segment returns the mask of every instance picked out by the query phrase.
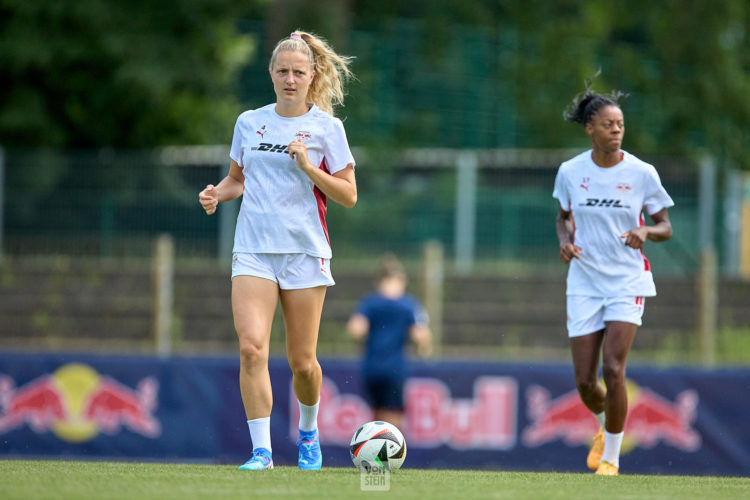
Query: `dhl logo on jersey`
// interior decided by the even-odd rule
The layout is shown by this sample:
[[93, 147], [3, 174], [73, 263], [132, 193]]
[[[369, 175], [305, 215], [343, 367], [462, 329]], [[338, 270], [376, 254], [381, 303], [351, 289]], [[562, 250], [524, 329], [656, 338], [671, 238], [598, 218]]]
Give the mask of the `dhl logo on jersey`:
[[256, 147], [251, 148], [254, 151], [264, 151], [276, 153], [284, 153], [288, 154], [289, 152], [287, 148], [288, 144], [277, 144], [265, 143], [261, 143]]
[[621, 204], [621, 200], [617, 199], [609, 199], [587, 198], [585, 203], [579, 203], [579, 206], [594, 207], [617, 208], [629, 208], [629, 205], [625, 205]]

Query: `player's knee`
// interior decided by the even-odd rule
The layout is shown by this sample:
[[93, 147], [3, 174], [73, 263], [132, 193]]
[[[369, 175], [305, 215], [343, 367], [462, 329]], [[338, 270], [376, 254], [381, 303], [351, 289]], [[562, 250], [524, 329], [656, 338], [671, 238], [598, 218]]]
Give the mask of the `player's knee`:
[[602, 373], [605, 384], [609, 387], [623, 383], [625, 378], [625, 367], [623, 363], [612, 361], [603, 363]]
[[314, 356], [289, 356], [289, 364], [292, 371], [295, 376], [300, 377], [310, 378], [319, 370], [319, 366], [317, 360]]
[[268, 360], [268, 351], [267, 347], [257, 343], [249, 341], [240, 341], [240, 345], [239, 348], [241, 365], [246, 369], [261, 366], [265, 366]]
[[576, 384], [579, 394], [584, 397], [591, 395], [595, 393], [597, 389], [597, 382], [596, 378], [587, 377], [585, 378], [579, 378], [576, 380]]

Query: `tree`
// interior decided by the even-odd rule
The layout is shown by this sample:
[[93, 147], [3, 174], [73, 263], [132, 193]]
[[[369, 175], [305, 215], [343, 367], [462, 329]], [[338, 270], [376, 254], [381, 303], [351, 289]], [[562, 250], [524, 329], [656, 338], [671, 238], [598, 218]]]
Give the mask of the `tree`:
[[123, 148], [176, 144], [228, 141], [237, 112], [237, 104], [233, 94], [235, 72], [251, 57], [254, 46], [251, 37], [239, 35], [235, 23], [238, 16], [253, 11], [230, 0], [167, 0], [157, 3], [147, 1], [63, 0], [52, 2], [29, 0], [1, 0], [0, 5], [0, 68], [4, 81], [0, 91], [0, 143], [8, 147], [35, 147], [86, 148], [107, 146]]

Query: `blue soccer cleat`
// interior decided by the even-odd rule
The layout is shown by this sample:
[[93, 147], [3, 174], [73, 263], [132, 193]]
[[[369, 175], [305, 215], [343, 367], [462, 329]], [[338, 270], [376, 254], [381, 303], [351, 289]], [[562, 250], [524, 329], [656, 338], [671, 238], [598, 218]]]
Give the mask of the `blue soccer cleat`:
[[312, 431], [299, 431], [299, 438], [296, 443], [299, 448], [298, 461], [298, 468], [304, 470], [317, 470], [321, 469], [322, 463], [322, 457], [317, 429]]
[[237, 468], [240, 470], [268, 470], [273, 469], [273, 464], [271, 452], [265, 448], [258, 448], [253, 451], [253, 456], [246, 462]]

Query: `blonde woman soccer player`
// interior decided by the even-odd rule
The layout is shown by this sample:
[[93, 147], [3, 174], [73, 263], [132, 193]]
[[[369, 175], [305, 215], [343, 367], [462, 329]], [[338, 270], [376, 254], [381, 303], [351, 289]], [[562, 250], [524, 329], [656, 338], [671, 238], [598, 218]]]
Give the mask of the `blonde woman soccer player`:
[[236, 122], [231, 148], [229, 173], [217, 186], [209, 185], [199, 194], [199, 202], [208, 214], [214, 213], [219, 203], [243, 196], [235, 236], [232, 265], [232, 309], [240, 349], [240, 369], [239, 384], [253, 447], [252, 457], [238, 468], [245, 470], [273, 469], [270, 429], [272, 394], [268, 365], [271, 326], [277, 304], [280, 299], [286, 330], [286, 349], [300, 411], [298, 465], [300, 469], [317, 470], [323, 464], [316, 427], [322, 375], [316, 352], [321, 314], [327, 287], [334, 284], [330, 269], [331, 250], [325, 218], [327, 197], [349, 208], [357, 202], [354, 162], [342, 122], [332, 115], [333, 104], [343, 104], [343, 81], [351, 76], [348, 57], [337, 55], [321, 37], [298, 31], [278, 43], [272, 53], [268, 68], [277, 102], [241, 114]]
[[[627, 411], [627, 398], [625, 380], [626, 360], [642, 317], [645, 298], [656, 294], [649, 263], [642, 250], [646, 240], [665, 241], [671, 237], [672, 231], [667, 208], [673, 206], [673, 201], [662, 186], [657, 172], [653, 166], [620, 149], [625, 129], [623, 113], [618, 102], [624, 95], [618, 91], [607, 95], [594, 93], [588, 84], [585, 92], [576, 98], [563, 116], [569, 121], [582, 124], [593, 148], [561, 164], [556, 178], [553, 195], [559, 202], [557, 225], [561, 261], [569, 265], [567, 280], [567, 325], [578, 392], [583, 402], [594, 414], [602, 426], [595, 439], [586, 464], [600, 475], [618, 475], [620, 450]], [[601, 351], [602, 355], [602, 372], [606, 390], [597, 383]], [[654, 225], [646, 225], [643, 215], [644, 208]]]

